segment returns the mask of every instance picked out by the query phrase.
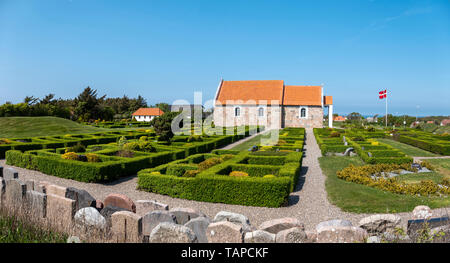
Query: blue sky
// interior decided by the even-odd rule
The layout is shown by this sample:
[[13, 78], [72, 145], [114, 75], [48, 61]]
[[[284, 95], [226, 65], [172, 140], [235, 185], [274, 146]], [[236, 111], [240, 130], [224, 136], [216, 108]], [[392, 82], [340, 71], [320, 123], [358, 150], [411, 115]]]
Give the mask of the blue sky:
[[193, 91], [202, 91], [204, 100], [213, 98], [221, 77], [228, 80], [281, 79], [288, 85], [324, 85], [325, 94], [334, 96], [335, 112], [343, 114], [355, 111], [365, 114], [384, 113], [385, 103], [377, 98], [378, 91], [388, 88], [390, 113], [418, 115], [450, 115], [450, 0], [428, 1], [333, 0], [325, 1], [233, 1], [187, 1], [43, 0], [0, 0], [0, 102], [19, 102], [27, 95], [42, 97], [49, 93], [55, 93], [56, 97], [69, 98], [76, 96], [88, 85], [97, 90], [100, 95], [106, 94], [111, 97], [143, 95], [151, 105], [158, 102], [172, 102], [177, 99], [193, 100]]

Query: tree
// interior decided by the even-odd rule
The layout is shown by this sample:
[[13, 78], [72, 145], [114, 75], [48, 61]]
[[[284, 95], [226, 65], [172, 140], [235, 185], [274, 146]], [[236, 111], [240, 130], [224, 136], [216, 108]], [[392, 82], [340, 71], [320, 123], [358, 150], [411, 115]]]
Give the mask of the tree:
[[159, 137], [158, 136], [158, 141], [165, 141], [170, 143], [171, 139], [174, 135], [172, 131], [171, 126], [173, 119], [180, 113], [176, 112], [165, 112], [164, 114], [160, 116], [153, 119], [150, 123], [150, 125], [154, 127], [155, 132]]
[[159, 103], [155, 105], [155, 106], [165, 113], [167, 113], [171, 111], [170, 108], [169, 104], [165, 103]]
[[97, 99], [97, 91], [92, 89], [89, 86], [74, 100], [75, 112], [78, 118], [84, 121], [94, 120], [102, 117], [101, 112], [100, 104], [104, 99], [107, 96], [105, 95]]

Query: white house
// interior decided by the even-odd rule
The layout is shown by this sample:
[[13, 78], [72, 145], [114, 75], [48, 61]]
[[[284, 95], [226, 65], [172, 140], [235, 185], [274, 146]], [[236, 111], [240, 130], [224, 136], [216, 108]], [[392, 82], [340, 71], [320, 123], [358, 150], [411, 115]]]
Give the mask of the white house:
[[150, 122], [152, 119], [161, 115], [165, 113], [158, 108], [141, 108], [132, 114], [132, 115], [135, 120], [136, 118], [136, 121], [145, 122]]

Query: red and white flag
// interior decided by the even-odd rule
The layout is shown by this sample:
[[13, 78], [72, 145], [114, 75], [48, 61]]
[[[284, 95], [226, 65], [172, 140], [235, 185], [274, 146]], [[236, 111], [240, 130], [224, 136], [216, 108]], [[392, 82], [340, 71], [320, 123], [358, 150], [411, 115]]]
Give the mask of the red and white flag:
[[386, 98], [387, 94], [387, 90], [383, 90], [385, 91], [380, 91], [379, 94], [379, 99], [383, 99]]

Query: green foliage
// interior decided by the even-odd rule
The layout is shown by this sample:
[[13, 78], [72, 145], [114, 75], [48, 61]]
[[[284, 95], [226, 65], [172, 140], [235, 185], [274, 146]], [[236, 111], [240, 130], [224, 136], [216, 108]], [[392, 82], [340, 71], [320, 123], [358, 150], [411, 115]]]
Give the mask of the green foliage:
[[82, 144], [79, 142], [77, 144], [71, 147], [66, 148], [66, 152], [70, 152], [81, 153], [86, 152], [86, 147]]
[[165, 112], [164, 114], [160, 116], [153, 119], [150, 123], [154, 128], [155, 131], [158, 136], [158, 141], [162, 141], [169, 142], [174, 135], [172, 131], [171, 125], [173, 120], [179, 113], [175, 112]]

